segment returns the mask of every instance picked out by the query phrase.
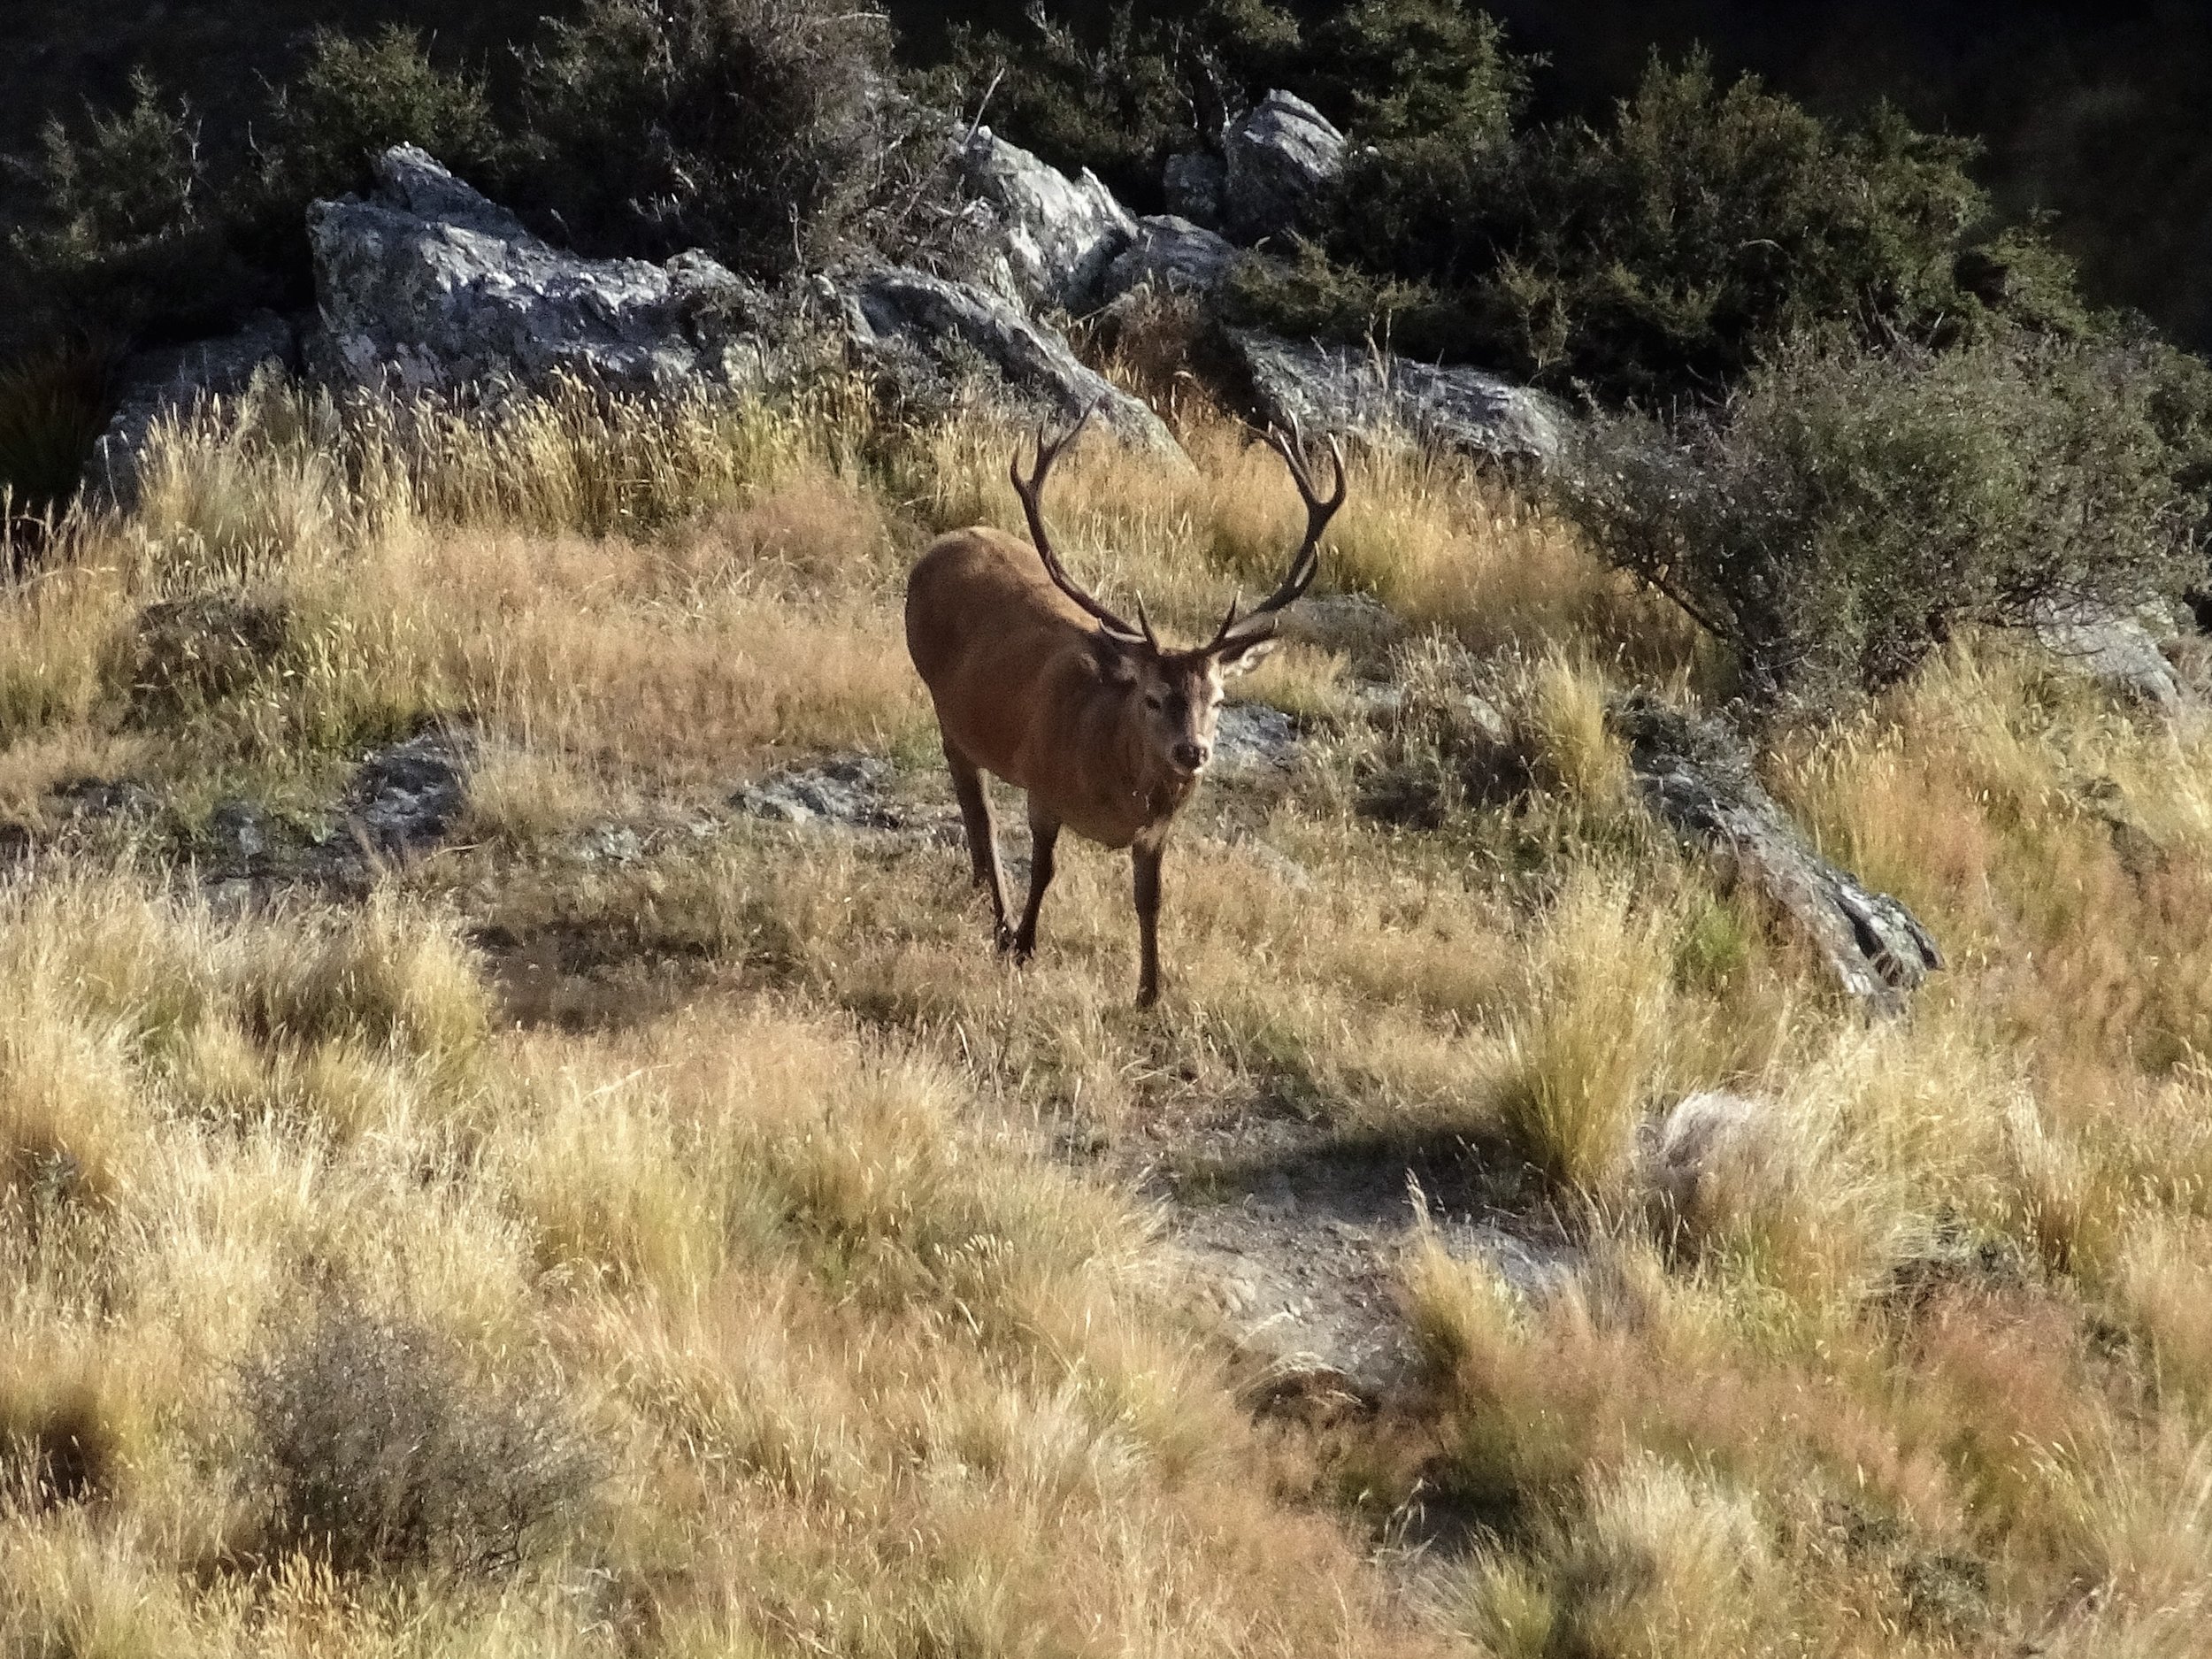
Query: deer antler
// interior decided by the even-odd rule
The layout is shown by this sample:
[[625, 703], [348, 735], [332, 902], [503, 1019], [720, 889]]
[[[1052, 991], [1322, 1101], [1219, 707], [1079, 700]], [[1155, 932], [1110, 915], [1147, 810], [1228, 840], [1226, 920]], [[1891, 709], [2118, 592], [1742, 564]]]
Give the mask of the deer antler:
[[1120, 642], [1158, 649], [1158, 642], [1139, 602], [1141, 627], [1134, 627], [1083, 588], [1069, 573], [1053, 549], [1041, 511], [1041, 493], [1049, 471], [1062, 450], [1082, 430], [1097, 406], [1088, 406], [1069, 429], [1049, 441], [1041, 424], [1037, 432], [1035, 465], [1027, 479], [1023, 476], [1017, 450], [1010, 468], [1012, 484], [1023, 504], [1032, 537], [1048, 576], [1064, 594], [1100, 623], [1106, 634]]
[[1272, 635], [1277, 625], [1275, 614], [1302, 596], [1311, 585], [1318, 571], [1317, 549], [1323, 533], [1347, 497], [1347, 472], [1340, 441], [1333, 435], [1328, 442], [1334, 473], [1333, 495], [1321, 498], [1302, 454], [1304, 439], [1294, 419], [1287, 438], [1280, 429], [1271, 426], [1267, 441], [1285, 460], [1308, 510], [1308, 525], [1304, 541], [1293, 558], [1282, 584], [1253, 611], [1240, 619], [1235, 596], [1218, 632], [1206, 649], [1210, 655]]

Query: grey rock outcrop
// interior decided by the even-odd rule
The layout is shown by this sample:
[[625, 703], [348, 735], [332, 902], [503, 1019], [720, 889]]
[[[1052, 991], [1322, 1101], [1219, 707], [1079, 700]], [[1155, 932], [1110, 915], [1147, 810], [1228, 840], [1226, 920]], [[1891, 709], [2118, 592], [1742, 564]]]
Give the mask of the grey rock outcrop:
[[1296, 422], [1308, 431], [1402, 436], [1418, 443], [1547, 469], [1557, 461], [1568, 416], [1546, 396], [1473, 369], [1435, 367], [1388, 354], [1294, 342], [1257, 332], [1231, 331], [1231, 340], [1249, 376], [1255, 411], [1263, 421], [1286, 426]]
[[342, 856], [383, 862], [403, 861], [436, 846], [449, 833], [466, 804], [468, 784], [475, 757], [475, 743], [466, 732], [434, 728], [368, 757], [356, 771], [342, 807], [344, 829], [332, 841]]
[[1138, 222], [1134, 239], [1111, 261], [1100, 285], [1101, 298], [1114, 301], [1142, 286], [1163, 295], [1207, 295], [1218, 287], [1239, 256], [1234, 245], [1217, 234], [1179, 216], [1148, 216]]
[[1248, 242], [1286, 234], [1310, 222], [1312, 204], [1342, 169], [1346, 138], [1312, 105], [1289, 93], [1276, 89], [1224, 134], [1223, 216], [1231, 236]]
[[886, 267], [861, 273], [842, 293], [849, 332], [857, 351], [895, 373], [916, 358], [941, 370], [964, 355], [989, 367], [1018, 398], [1040, 405], [1051, 418], [1066, 422], [1095, 407], [1100, 422], [1132, 446], [1181, 460], [1183, 452], [1171, 434], [1145, 403], [1080, 364], [1060, 334], [1025, 317], [1011, 303], [979, 288], [903, 267]]
[[1210, 771], [1218, 778], [1239, 778], [1294, 770], [1300, 756], [1300, 738], [1295, 724], [1286, 712], [1263, 703], [1230, 703], [1220, 710]]
[[1018, 288], [1026, 303], [1081, 311], [1097, 302], [1099, 283], [1110, 262], [1137, 235], [1137, 223], [1087, 166], [1073, 180], [1021, 148], [995, 135], [987, 127], [977, 127], [962, 145], [960, 155], [964, 186], [992, 210]]
[[751, 816], [791, 825], [862, 830], [896, 827], [899, 820], [886, 801], [894, 773], [890, 764], [874, 757], [853, 756], [833, 759], [813, 767], [786, 768], [739, 789], [731, 803]]
[[1776, 1109], [1767, 1102], [1727, 1091], [1701, 1091], [1684, 1096], [1649, 1130], [1640, 1161], [1645, 1183], [1678, 1225], [1696, 1229], [1710, 1208], [1716, 1187], [1730, 1171], [1760, 1160], [1773, 1138]]
[[2054, 611], [2036, 622], [2032, 631], [2044, 647], [2062, 665], [2121, 698], [2172, 719], [2178, 717], [2192, 701], [2173, 663], [2167, 657], [2145, 616], [2108, 611]]
[[772, 356], [758, 329], [764, 296], [714, 260], [693, 251], [658, 265], [634, 259], [588, 260], [550, 246], [418, 148], [401, 144], [376, 159], [377, 190], [372, 198], [316, 202], [309, 211], [308, 226], [323, 333], [317, 366], [327, 378], [357, 384], [434, 391], [512, 380], [536, 385], [565, 373], [614, 389], [665, 392], [703, 382], [741, 388], [761, 383], [770, 375]]
[[255, 374], [265, 366], [278, 372], [296, 366], [299, 346], [290, 323], [273, 312], [258, 312], [233, 335], [141, 352], [125, 363], [119, 405], [96, 445], [81, 483], [88, 498], [96, 503], [127, 511], [136, 504], [140, 495], [140, 462], [154, 429], [164, 421], [188, 418], [212, 399], [236, 396], [249, 388]]
[[1174, 154], [1166, 158], [1163, 173], [1163, 193], [1168, 214], [1210, 229], [1219, 227], [1225, 180], [1225, 165], [1219, 157], [1203, 150]]
[[1757, 781], [1743, 745], [1725, 728], [1637, 695], [1613, 710], [1613, 720], [1630, 747], [1632, 778], [1647, 808], [1681, 840], [1712, 855], [1791, 918], [1819, 950], [1846, 993], [1871, 1011], [1901, 1012], [1909, 993], [1944, 963], [1936, 943], [1901, 902], [1886, 895], [1870, 891], [1847, 872], [1820, 856]]

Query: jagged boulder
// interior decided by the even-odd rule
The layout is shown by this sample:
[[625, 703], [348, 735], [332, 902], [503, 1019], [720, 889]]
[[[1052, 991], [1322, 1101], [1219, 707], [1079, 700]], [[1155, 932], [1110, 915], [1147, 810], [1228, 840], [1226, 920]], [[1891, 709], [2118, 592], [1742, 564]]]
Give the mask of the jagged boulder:
[[2192, 700], [2174, 664], [2166, 656], [2153, 628], [2154, 613], [2128, 614], [2108, 611], [2054, 608], [2037, 619], [2032, 631], [2047, 650], [2063, 666], [2116, 695], [2171, 719], [2179, 717]]
[[1341, 171], [1346, 148], [1345, 136], [1314, 106], [1287, 92], [1276, 90], [1223, 134], [1222, 212], [1230, 235], [1244, 242], [1284, 235], [1310, 223], [1314, 204]]
[[864, 360], [892, 373], [942, 371], [964, 358], [987, 365], [1018, 400], [1035, 404], [1054, 419], [1067, 421], [1094, 407], [1099, 422], [1133, 446], [1180, 459], [1184, 454], [1173, 436], [1146, 404], [1082, 365], [1059, 334], [1028, 319], [1009, 302], [977, 288], [903, 267], [885, 267], [862, 273], [837, 295], [854, 347]]
[[1875, 1012], [1901, 1011], [1909, 993], [1944, 964], [1938, 945], [1902, 903], [1887, 895], [1870, 891], [1847, 872], [1819, 855], [1757, 780], [1743, 743], [1717, 722], [1697, 719], [1639, 694], [1612, 710], [1614, 724], [1629, 744], [1632, 778], [1646, 807], [1682, 841], [1709, 854], [1788, 915], [1821, 952], [1847, 995]]
[[1442, 368], [1384, 353], [1292, 342], [1272, 334], [1239, 330], [1229, 335], [1248, 376], [1255, 411], [1263, 421], [1309, 430], [1402, 436], [1422, 444], [1547, 469], [1557, 462], [1567, 422], [1565, 411], [1546, 396], [1471, 368]]
[[280, 372], [296, 365], [299, 344], [290, 322], [271, 311], [257, 312], [235, 334], [138, 353], [128, 359], [121, 373], [122, 389], [117, 410], [95, 447], [81, 484], [88, 497], [96, 503], [127, 510], [136, 504], [140, 490], [140, 458], [155, 427], [165, 420], [186, 417], [212, 399], [242, 394], [265, 366]]
[[1163, 173], [1163, 192], [1167, 212], [1205, 228], [1219, 227], [1225, 180], [1225, 165], [1219, 157], [1203, 150], [1174, 154], [1166, 158]]
[[1708, 1218], [1719, 1185], [1729, 1174], [1771, 1159], [1778, 1111], [1770, 1103], [1727, 1091], [1698, 1091], [1684, 1097], [1650, 1128], [1640, 1150], [1644, 1181], [1672, 1225], [1694, 1236]]
[[550, 246], [417, 147], [401, 144], [377, 158], [374, 196], [314, 203], [307, 218], [323, 334], [315, 366], [328, 379], [363, 385], [435, 390], [509, 381], [538, 384], [565, 373], [617, 390], [667, 392], [703, 381], [742, 389], [770, 379], [775, 351], [761, 330], [767, 303], [762, 293], [705, 255], [689, 251], [658, 265], [637, 259], [588, 260]]
[[1059, 307], [1073, 312], [1089, 309], [1098, 299], [1098, 286], [1110, 264], [1137, 234], [1137, 223], [1087, 166], [1075, 180], [979, 125], [962, 143], [959, 155], [965, 187], [988, 206], [998, 227], [1010, 268], [1021, 297], [1033, 307]]
[[1100, 285], [1100, 296], [1110, 302], [1144, 286], [1164, 295], [1207, 295], [1218, 287], [1239, 256], [1234, 245], [1217, 234], [1179, 216], [1149, 216], [1138, 221], [1135, 237], [1110, 263]]

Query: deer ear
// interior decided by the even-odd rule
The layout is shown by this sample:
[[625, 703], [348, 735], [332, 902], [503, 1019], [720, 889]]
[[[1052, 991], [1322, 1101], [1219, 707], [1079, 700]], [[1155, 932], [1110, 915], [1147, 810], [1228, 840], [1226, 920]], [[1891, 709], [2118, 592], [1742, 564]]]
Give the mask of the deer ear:
[[1102, 632], [1095, 632], [1090, 636], [1089, 648], [1101, 676], [1110, 683], [1123, 686], [1133, 684], [1138, 678], [1138, 668], [1133, 649]]
[[1225, 680], [1237, 677], [1255, 668], [1275, 649], [1276, 641], [1272, 636], [1263, 635], [1250, 640], [1241, 641], [1222, 648], [1215, 656], [1221, 675]]

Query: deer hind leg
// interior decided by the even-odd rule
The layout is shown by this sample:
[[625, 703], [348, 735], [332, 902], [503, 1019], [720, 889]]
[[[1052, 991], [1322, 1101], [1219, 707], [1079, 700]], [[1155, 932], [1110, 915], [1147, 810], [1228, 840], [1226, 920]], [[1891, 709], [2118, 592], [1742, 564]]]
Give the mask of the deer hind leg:
[[979, 769], [947, 740], [944, 748], [971, 856], [973, 884], [987, 890], [992, 906], [996, 941], [1002, 949], [1010, 947], [1013, 938], [1009, 929], [1000, 861], [990, 802]]
[[1033, 955], [1038, 920], [1046, 891], [1055, 874], [1055, 855], [1061, 823], [1039, 806], [1033, 796], [1029, 805], [1029, 821], [1032, 837], [1032, 856], [1028, 895], [1022, 918], [1012, 941], [1012, 951], [1018, 961], [1026, 961]]
[[1141, 972], [1137, 1006], [1142, 1010], [1155, 1005], [1159, 995], [1159, 964], [1157, 938], [1157, 921], [1161, 895], [1161, 869], [1164, 841], [1139, 841], [1133, 846], [1133, 895], [1140, 929]]

